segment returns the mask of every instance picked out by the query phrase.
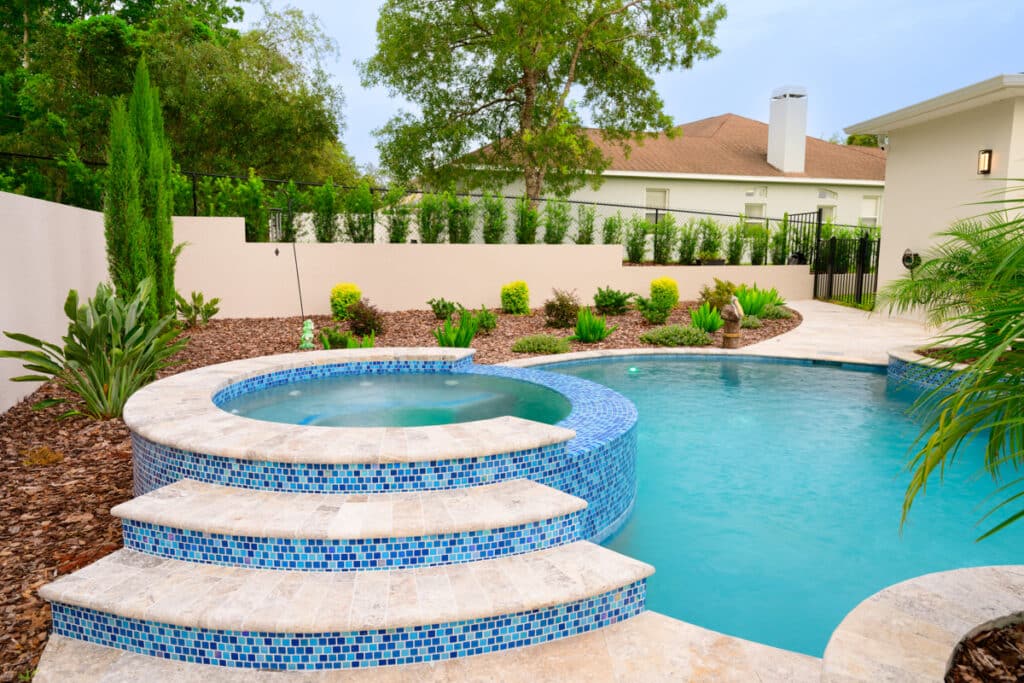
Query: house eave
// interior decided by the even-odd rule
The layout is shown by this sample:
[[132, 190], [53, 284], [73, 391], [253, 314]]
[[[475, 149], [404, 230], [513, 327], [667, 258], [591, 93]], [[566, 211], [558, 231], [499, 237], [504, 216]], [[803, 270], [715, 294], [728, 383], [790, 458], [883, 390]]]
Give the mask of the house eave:
[[606, 177], [641, 178], [648, 178], [666, 180], [681, 180], [775, 184], [822, 185], [859, 186], [881, 188], [885, 186], [885, 180], [865, 179], [848, 179], [809, 177], [775, 176], [753, 176], [683, 173], [644, 171], [605, 170], [602, 175]]

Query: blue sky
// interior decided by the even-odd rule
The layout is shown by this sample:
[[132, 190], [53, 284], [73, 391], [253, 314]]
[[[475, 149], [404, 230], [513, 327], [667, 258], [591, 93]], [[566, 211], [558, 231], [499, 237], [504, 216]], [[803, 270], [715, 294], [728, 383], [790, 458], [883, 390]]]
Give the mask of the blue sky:
[[[716, 58], [696, 64], [692, 70], [660, 74], [655, 78], [669, 114], [680, 123], [729, 112], [767, 122], [769, 95], [775, 87], [789, 84], [804, 85], [809, 93], [808, 134], [827, 137], [849, 125], [999, 74], [1024, 71], [1020, 42], [1024, 24], [1024, 3], [1019, 0], [843, 0], [733, 0], [725, 2], [729, 15], [719, 26], [716, 43], [722, 51]], [[328, 65], [346, 96], [344, 143], [360, 165], [379, 161], [372, 132], [406, 104], [381, 89], [363, 89], [354, 62], [373, 55], [378, 2], [371, 0], [291, 0], [288, 4], [317, 15], [328, 33], [339, 43], [340, 57]], [[260, 10], [247, 5], [247, 15], [256, 17]], [[271, 0], [274, 7], [281, 8], [286, 2]]]

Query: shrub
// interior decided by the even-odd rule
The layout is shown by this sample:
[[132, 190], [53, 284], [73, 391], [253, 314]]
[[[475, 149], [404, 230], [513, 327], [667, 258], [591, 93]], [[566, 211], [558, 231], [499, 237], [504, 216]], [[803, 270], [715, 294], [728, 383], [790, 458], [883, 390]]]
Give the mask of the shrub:
[[187, 328], [195, 327], [198, 323], [207, 324], [211, 318], [219, 312], [219, 298], [214, 297], [208, 301], [204, 301], [204, 295], [200, 292], [192, 291], [190, 301], [176, 293], [177, 310]]
[[613, 244], [620, 244], [622, 239], [623, 227], [623, 219], [620, 213], [613, 216], [609, 216], [605, 217], [602, 223], [602, 243], [606, 245]]
[[744, 329], [758, 329], [764, 326], [760, 318], [756, 316], [744, 316], [741, 321], [741, 327]]
[[646, 220], [638, 217], [634, 217], [629, 222], [629, 227], [626, 234], [625, 243], [627, 261], [631, 263], [638, 264], [642, 262], [646, 251], [646, 243], [647, 235], [650, 225]]
[[701, 303], [708, 303], [713, 307], [720, 310], [730, 303], [736, 287], [732, 282], [714, 278], [714, 290], [707, 285], [702, 286], [699, 299]]
[[338, 283], [332, 288], [330, 296], [330, 304], [333, 318], [337, 320], [347, 319], [350, 307], [361, 299], [361, 292], [358, 286], [353, 283]]
[[475, 224], [475, 206], [470, 199], [457, 197], [450, 194], [447, 198], [447, 225], [449, 242], [453, 244], [467, 244], [471, 241], [473, 229]]
[[610, 328], [607, 327], [606, 318], [602, 316], [597, 316], [587, 308], [582, 308], [578, 312], [574, 335], [569, 340], [585, 343], [594, 343], [602, 341], [619, 328], [618, 325], [614, 325]]
[[532, 244], [536, 243], [539, 217], [537, 210], [526, 196], [521, 196], [516, 201], [514, 219], [514, 231], [517, 244]]
[[311, 194], [312, 202], [314, 233], [317, 241], [323, 243], [336, 241], [337, 227], [336, 219], [338, 200], [332, 181], [329, 177], [326, 182], [321, 186], [313, 189]]
[[769, 304], [773, 304], [778, 292], [758, 289], [756, 285], [748, 286], [745, 284], [741, 284], [735, 288], [734, 294], [742, 307], [744, 315], [751, 316], [759, 316]]
[[595, 231], [596, 210], [594, 206], [579, 205], [577, 212], [577, 234], [575, 240], [576, 244], [587, 245], [594, 243]]
[[565, 239], [571, 224], [570, 207], [567, 201], [561, 200], [549, 200], [544, 207], [544, 233], [543, 240], [545, 244], [561, 244]]
[[497, 316], [491, 311], [482, 305], [479, 310], [472, 312], [460, 305], [459, 310], [460, 316], [470, 314], [475, 315], [478, 323], [479, 332], [483, 334], [488, 334], [496, 328], [497, 324]]
[[623, 315], [629, 308], [630, 302], [635, 295], [631, 293], [616, 290], [610, 287], [604, 288], [599, 287], [594, 298], [595, 307], [598, 313], [605, 315]]
[[504, 242], [507, 229], [507, 216], [503, 198], [488, 193], [484, 195], [481, 202], [483, 221], [483, 239], [486, 244], [500, 244]]
[[636, 300], [637, 308], [646, 322], [650, 324], [662, 324], [668, 319], [671, 309], [656, 305], [649, 299], [637, 295]]
[[328, 327], [321, 330], [320, 338], [323, 348], [328, 350], [333, 349], [371, 348], [375, 346], [375, 335], [372, 333], [360, 339], [347, 331], [341, 331], [335, 328]]
[[449, 319], [455, 312], [459, 305], [454, 302], [451, 302], [443, 298], [429, 299], [427, 302], [431, 308], [437, 320], [443, 320]]
[[700, 235], [698, 256], [702, 261], [711, 260], [715, 260], [721, 258], [721, 253], [723, 236], [721, 227], [715, 219], [708, 217], [699, 220], [699, 231]]
[[531, 335], [516, 340], [512, 346], [512, 351], [516, 353], [555, 354], [565, 353], [569, 351], [570, 347], [568, 339], [551, 335]]
[[[80, 307], [77, 290], [70, 290], [63, 309], [70, 321], [61, 347], [24, 334], [4, 332], [8, 338], [29, 346], [30, 350], [12, 351], [0, 350], [0, 358], [18, 359], [32, 374], [14, 377], [12, 381], [47, 381], [51, 379], [83, 400], [85, 408], [67, 410], [61, 417], [83, 414], [102, 419], [121, 417], [125, 402], [134, 392], [154, 379], [158, 372], [173, 365], [172, 357], [186, 346], [187, 339], [178, 339], [173, 316], [167, 315], [147, 323], [146, 309], [152, 299], [153, 279], [147, 278], [141, 282], [130, 300], [118, 298], [106, 284], [98, 284], [94, 297]], [[35, 403], [35, 408], [43, 408], [64, 403], [66, 399], [52, 398]]]
[[769, 234], [767, 228], [757, 225], [752, 226], [748, 226], [748, 232], [750, 243], [751, 265], [765, 265], [769, 246]]
[[405, 189], [396, 185], [384, 196], [384, 213], [387, 225], [389, 243], [405, 243], [408, 239], [409, 231], [411, 222], [412, 208], [409, 203], [405, 201]]
[[696, 309], [690, 312], [691, 321], [694, 326], [709, 333], [713, 333], [722, 327], [725, 324], [718, 310], [712, 307], [709, 303], [705, 302]]
[[544, 302], [545, 324], [550, 327], [561, 328], [571, 327], [576, 321], [577, 315], [580, 310], [580, 303], [574, 292], [555, 289], [552, 298]]
[[500, 295], [502, 312], [513, 314], [529, 314], [530, 310], [529, 305], [529, 291], [526, 282], [522, 281], [514, 281], [503, 286]]
[[434, 194], [426, 193], [421, 197], [418, 207], [418, 222], [420, 242], [428, 244], [435, 244], [441, 242], [446, 226], [446, 203], [444, 198]]
[[349, 240], [355, 243], [374, 243], [374, 199], [368, 183], [364, 179], [344, 197], [344, 221], [346, 234]]
[[696, 258], [698, 244], [700, 237], [700, 232], [695, 222], [691, 219], [688, 223], [680, 228], [679, 235], [679, 263], [683, 265], [689, 265], [693, 264]]
[[741, 222], [729, 227], [726, 232], [726, 261], [728, 265], [739, 265], [742, 259], [745, 243], [745, 225]]
[[669, 214], [662, 217], [660, 221], [653, 226], [653, 261], [658, 264], [668, 264], [671, 260], [679, 238], [679, 232], [673, 215]]
[[453, 325], [452, 319], [446, 319], [441, 327], [433, 330], [433, 334], [439, 346], [446, 347], [468, 348], [476, 334], [479, 327], [479, 323], [475, 315], [468, 313], [460, 314], [458, 325]]
[[360, 299], [348, 307], [348, 318], [351, 330], [354, 334], [362, 336], [383, 334], [385, 326], [383, 313], [377, 308], [364, 299]]
[[653, 329], [639, 336], [641, 342], [658, 346], [702, 346], [710, 344], [712, 340], [708, 333], [694, 326], [669, 325]]
[[764, 319], [790, 319], [794, 317], [792, 312], [780, 305], [768, 305], [763, 311], [760, 317]]
[[679, 303], [679, 295], [677, 283], [673, 278], [663, 277], [652, 280], [650, 284], [650, 298], [653, 305], [670, 311]]
[[789, 222], [788, 213], [784, 213], [782, 219], [775, 230], [771, 233], [771, 259], [772, 263], [778, 265], [787, 263], [788, 255]]

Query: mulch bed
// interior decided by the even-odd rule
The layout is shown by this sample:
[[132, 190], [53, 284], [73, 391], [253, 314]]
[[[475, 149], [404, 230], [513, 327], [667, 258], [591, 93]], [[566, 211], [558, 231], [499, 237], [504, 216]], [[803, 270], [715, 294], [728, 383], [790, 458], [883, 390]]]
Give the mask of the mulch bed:
[[[97, 421], [81, 418], [56, 421], [63, 408], [34, 411], [30, 405], [40, 399], [58, 395], [59, 390], [48, 384], [0, 416], [0, 617], [0, 683], [13, 682], [34, 668], [46, 640], [50, 620], [49, 607], [35, 594], [43, 584], [92, 562], [122, 546], [120, 524], [109, 513], [110, 508], [133, 497], [129, 432], [121, 420]], [[213, 320], [205, 327], [189, 331], [190, 342], [172, 373], [242, 358], [295, 351], [302, 325], [300, 317], [284, 318]], [[477, 363], [497, 363], [523, 356], [510, 351], [513, 340], [525, 335], [543, 333], [568, 336], [572, 331], [546, 329], [541, 311], [525, 316], [499, 315], [497, 330], [474, 341]], [[377, 340], [377, 346], [437, 346], [431, 331], [439, 324], [430, 311], [406, 311], [385, 314], [386, 330]], [[573, 351], [642, 347], [638, 337], [650, 328], [635, 311], [608, 320], [620, 328], [604, 342], [592, 345], [572, 343]], [[741, 331], [744, 346], [791, 330], [801, 322], [798, 315], [790, 320], [765, 320], [762, 329]], [[667, 322], [685, 324], [690, 321], [684, 304]], [[313, 317], [317, 328], [332, 323], [328, 317]], [[721, 331], [713, 335], [715, 346], [721, 346]]]
[[955, 655], [949, 672], [946, 677], [946, 683], [1018, 683], [1024, 680], [1024, 624], [1018, 623], [998, 629], [985, 631], [961, 643]]

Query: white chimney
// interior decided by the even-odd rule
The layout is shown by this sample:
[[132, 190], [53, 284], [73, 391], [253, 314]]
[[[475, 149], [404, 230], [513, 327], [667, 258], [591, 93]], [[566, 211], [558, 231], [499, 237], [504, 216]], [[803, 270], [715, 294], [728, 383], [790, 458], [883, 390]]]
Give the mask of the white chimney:
[[807, 90], [801, 86], [784, 86], [773, 91], [771, 100], [768, 139], [767, 160], [769, 164], [786, 173], [803, 173], [805, 169], [806, 128], [807, 112]]

